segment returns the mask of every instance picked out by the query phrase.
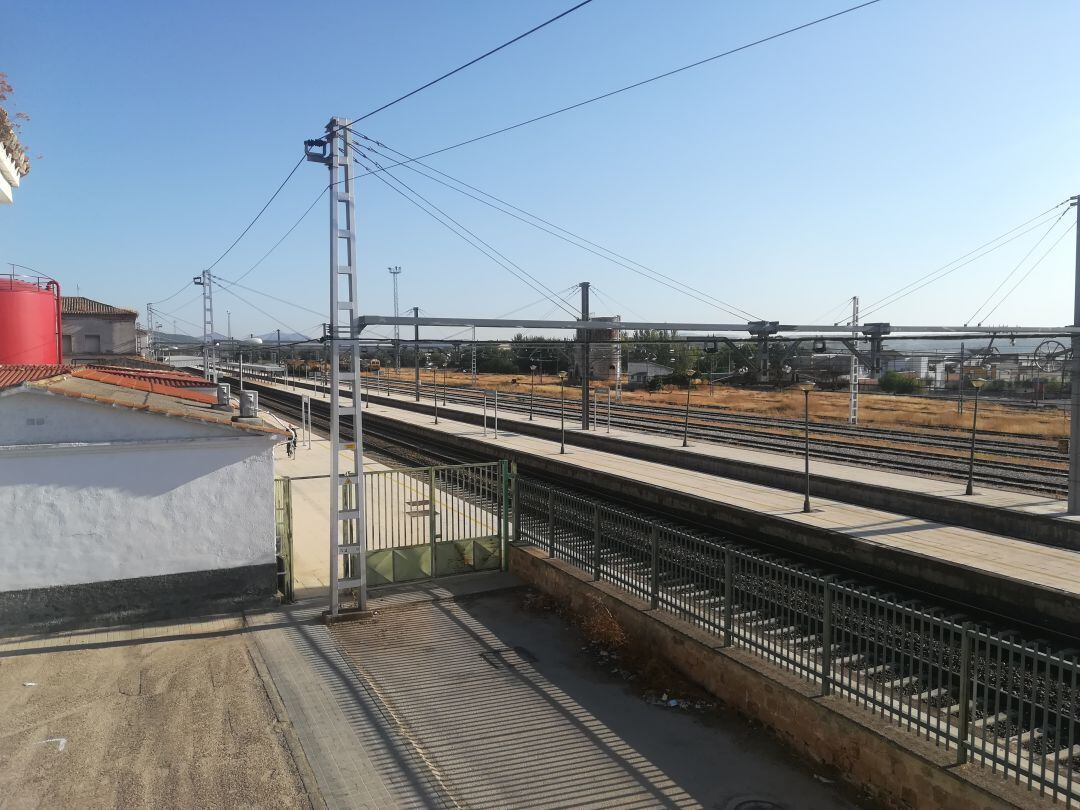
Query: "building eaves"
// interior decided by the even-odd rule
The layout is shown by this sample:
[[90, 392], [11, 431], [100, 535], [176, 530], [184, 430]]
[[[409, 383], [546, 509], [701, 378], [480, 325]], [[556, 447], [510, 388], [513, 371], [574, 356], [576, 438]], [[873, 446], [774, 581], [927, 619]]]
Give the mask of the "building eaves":
[[209, 406], [215, 398], [200, 392], [157, 385], [143, 381], [125, 379], [90, 369], [83, 369], [68, 374], [25, 384], [25, 388], [50, 394], [91, 401], [101, 404], [226, 427], [251, 433], [287, 437], [289, 433], [264, 421], [233, 421], [234, 411], [218, 411]]
[[20, 385], [24, 383], [45, 379], [72, 372], [75, 367], [67, 364], [15, 364], [13, 365], [0, 365], [0, 389]]

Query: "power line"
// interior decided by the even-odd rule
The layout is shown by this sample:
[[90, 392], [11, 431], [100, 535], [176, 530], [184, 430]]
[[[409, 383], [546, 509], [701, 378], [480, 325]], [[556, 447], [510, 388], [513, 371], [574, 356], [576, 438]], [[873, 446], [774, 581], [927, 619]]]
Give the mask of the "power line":
[[583, 1], [521, 34], [484, 53], [401, 96], [374, 109], [355, 119], [350, 123], [355, 123], [366, 119], [458, 73], [508, 47], [592, 2], [592, 0], [583, 0]]
[[275, 244], [257, 261], [236, 279], [233, 283], [244, 278], [257, 268], [262, 262], [274, 252], [307, 216], [327, 191], [327, 188], [323, 188], [304, 212]]
[[257, 311], [269, 319], [273, 323], [285, 327], [290, 331], [297, 334], [303, 334], [283, 321], [277, 319], [272, 315], [235, 292], [231, 287], [221, 287], [221, 289]]
[[1048, 249], [1006, 293], [990, 311], [985, 315], [980, 324], [988, 319], [1001, 305], [1031, 274], [1065, 237], [1077, 226], [1074, 221], [1065, 229]]
[[[398, 164], [474, 200], [607, 261], [727, 313], [737, 318], [746, 318], [751, 321], [761, 319], [747, 311], [726, 302], [663, 273], [633, 260], [568, 230], [485, 191], [419, 161], [406, 160]], [[513, 210], [509, 211], [467, 192], [416, 168], [409, 163], [416, 163], [446, 178]], [[359, 133], [353, 133], [364, 140], [377, 145], [404, 158], [409, 156]], [[378, 150], [353, 141], [353, 145], [358, 149], [382, 154]], [[557, 232], [517, 215], [514, 210], [563, 233]], [[679, 287], [673, 287], [660, 279], [664, 279]]]
[[230, 287], [236, 287], [268, 298], [275, 301], [300, 310], [313, 314], [319, 315], [328, 320], [326, 313], [311, 309], [291, 301], [273, 295], [257, 289], [224, 279], [218, 276], [213, 276], [214, 280]]
[[[965, 322], [965, 326], [969, 323], [975, 320], [981, 310], [986, 307], [1001, 289], [1013, 276], [1064, 217], [1068, 213], [1069, 209], [1065, 207], [1058, 218], [1052, 222], [1050, 226], [1006, 276], [1002, 280], [994, 290], [988, 295], [986, 299], [975, 311], [969, 319]], [[981, 325], [982, 321], [978, 323]]]
[[[427, 153], [414, 160], [420, 160], [523, 127], [654, 82], [769, 42], [856, 11], [875, 4], [881, 0], [868, 0], [868, 1], [768, 36], [689, 64], [558, 109]], [[399, 163], [385, 168], [394, 168]], [[405, 163], [414, 161], [401, 161]]]
[[[394, 175], [386, 173], [393, 181], [406, 189], [417, 198], [423, 201], [425, 205], [439, 212], [444, 219], [440, 218], [392, 184], [381, 174], [375, 175], [378, 179], [471, 245], [497, 264], [509, 272], [536, 292], [547, 295], [550, 300], [558, 300], [552, 290], [481, 238], [447, 214]], [[364, 160], [379, 166], [371, 157], [362, 156], [355, 162], [364, 167], [360, 160]], [[461, 231], [470, 235], [475, 242], [466, 237]], [[450, 220], [460, 231], [456, 229], [445, 220]], [[491, 254], [479, 246], [484, 245]]]
[[[1041, 226], [1056, 209], [1065, 203], [1063, 202], [992, 239], [960, 257], [911, 282], [867, 307], [860, 314], [864, 317], [898, 301], [919, 290], [947, 276], [981, 258], [1001, 248]], [[1035, 224], [1018, 233], [1014, 233], [1034, 222]]]

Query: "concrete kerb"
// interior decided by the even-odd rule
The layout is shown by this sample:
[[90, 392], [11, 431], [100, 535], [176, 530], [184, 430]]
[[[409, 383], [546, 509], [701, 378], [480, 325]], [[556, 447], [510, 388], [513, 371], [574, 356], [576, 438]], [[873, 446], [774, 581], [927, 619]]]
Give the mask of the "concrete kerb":
[[[573, 486], [599, 496], [637, 504], [712, 531], [741, 533], [780, 552], [813, 559], [815, 563], [925, 594], [929, 600], [943, 599], [1013, 621], [1019, 616], [1040, 618], [1046, 631], [1080, 638], [1080, 602], [1067, 594], [1034, 585], [1021, 579], [998, 575], [898, 549], [864, 543], [844, 533], [808, 525], [636, 481], [593, 469], [573, 468]], [[500, 446], [499, 455], [518, 465], [519, 472], [558, 482], [567, 480], [567, 471], [557, 458], [535, 454]], [[479, 452], [473, 439], [411, 424], [407, 429], [414, 442], [419, 435], [424, 443], [474, 456]], [[372, 414], [365, 417], [368, 426], [389, 437], [402, 430], [401, 423]]]
[[[1080, 550], [1080, 522], [1024, 511], [1009, 509], [816, 474], [811, 474], [811, 496], [900, 513], [914, 517], [1012, 537], [1063, 549]], [[567, 431], [565, 435], [568, 444], [732, 479], [794, 492], [803, 492], [806, 477], [800, 472], [751, 462], [726, 459], [681, 449], [676, 453], [670, 448], [635, 441], [624, 436], [614, 437], [604, 434]], [[504, 417], [499, 422], [509, 431], [552, 441], [559, 441], [559, 429], [536, 422]], [[434, 413], [431, 405], [371, 394], [370, 402], [420, 413]], [[467, 424], [482, 424], [482, 415], [448, 406], [439, 406], [440, 416]]]
[[663, 657], [684, 675], [749, 719], [763, 724], [800, 756], [835, 771], [842, 779], [870, 793], [882, 806], [900, 808], [953, 808], [963, 810], [1049, 806], [1051, 802], [974, 765], [955, 766], [955, 754], [896, 727], [838, 696], [819, 696], [813, 686], [737, 648], [723, 647], [719, 639], [620, 591], [614, 584], [592, 581], [590, 575], [536, 549], [514, 546], [510, 552], [511, 573], [554, 597], [575, 612], [581, 612], [598, 602], [610, 611], [631, 638], [631, 642]]
[[[249, 633], [244, 632], [247, 651], [274, 713], [276, 722], [295, 765], [310, 806], [316, 810], [326, 810], [327, 804], [320, 791], [312, 768], [275, 684], [257, 645]], [[246, 612], [243, 617], [245, 629], [252, 627]]]

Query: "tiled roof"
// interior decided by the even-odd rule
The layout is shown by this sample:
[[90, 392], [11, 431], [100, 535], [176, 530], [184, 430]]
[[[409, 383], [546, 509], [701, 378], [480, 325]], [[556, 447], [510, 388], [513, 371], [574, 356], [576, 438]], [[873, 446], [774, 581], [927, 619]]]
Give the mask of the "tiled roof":
[[135, 310], [117, 307], [80, 296], [62, 296], [61, 312], [62, 316], [75, 315], [88, 315], [134, 317], [139, 316]]
[[122, 366], [116, 366], [96, 364], [88, 364], [88, 368], [104, 371], [115, 376], [148, 381], [177, 388], [213, 388], [214, 384], [203, 378], [188, 373], [170, 369], [166, 370], [145, 369]]
[[89, 400], [107, 405], [219, 425], [253, 433], [288, 436], [287, 431], [261, 420], [250, 422], [232, 422], [233, 411], [216, 411], [209, 406], [216, 398], [201, 392], [156, 384], [148, 381], [125, 378], [94, 369], [81, 369], [68, 374], [30, 383], [28, 387], [56, 395]]
[[0, 389], [18, 385], [28, 382], [44, 379], [62, 374], [69, 373], [74, 370], [74, 366], [66, 365], [22, 364], [14, 365], [0, 365]]

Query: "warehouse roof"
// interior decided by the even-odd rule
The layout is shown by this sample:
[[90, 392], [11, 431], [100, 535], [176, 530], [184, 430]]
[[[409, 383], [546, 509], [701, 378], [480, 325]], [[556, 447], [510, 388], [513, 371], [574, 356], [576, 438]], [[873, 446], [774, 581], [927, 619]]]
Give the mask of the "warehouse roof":
[[137, 317], [138, 313], [135, 310], [117, 307], [80, 296], [62, 296], [61, 312], [63, 316], [76, 315], [93, 315], [109, 317]]

